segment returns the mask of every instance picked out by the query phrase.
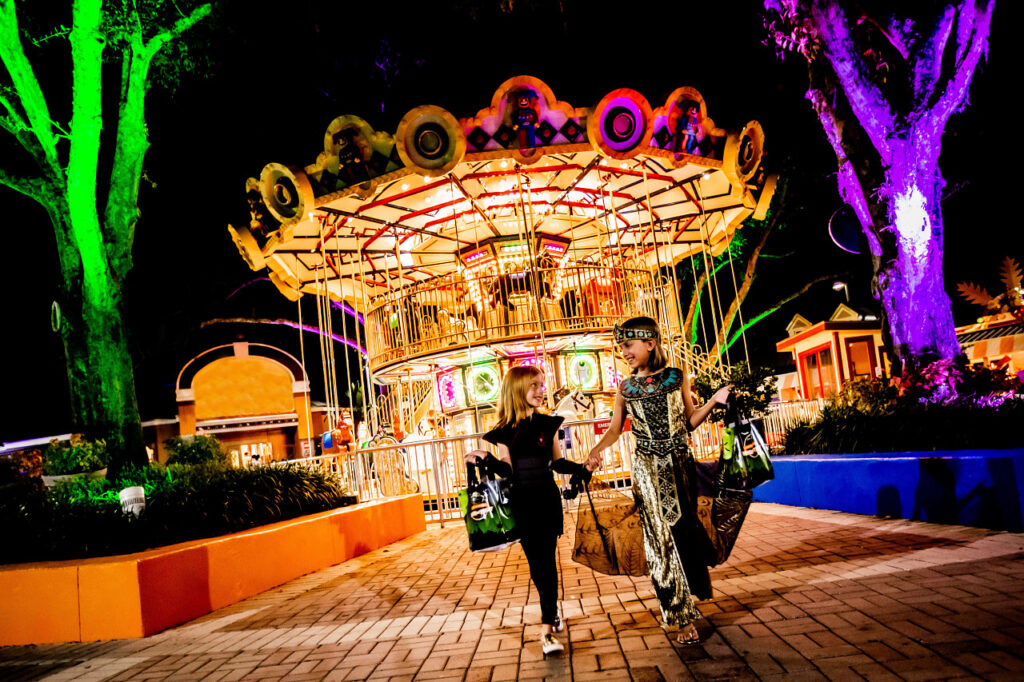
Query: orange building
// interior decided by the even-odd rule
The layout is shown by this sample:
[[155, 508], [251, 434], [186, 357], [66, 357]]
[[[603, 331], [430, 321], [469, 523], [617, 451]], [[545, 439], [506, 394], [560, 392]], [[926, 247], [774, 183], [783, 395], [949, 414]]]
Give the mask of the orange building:
[[968, 359], [973, 364], [983, 363], [988, 366], [1007, 369], [1011, 372], [1024, 371], [1024, 324], [1009, 313], [981, 317], [977, 323], [958, 327], [957, 332], [958, 340]]
[[235, 467], [312, 455], [313, 430], [308, 379], [300, 362], [293, 356], [275, 347], [259, 343], [238, 342], [205, 350], [187, 363], [179, 374], [176, 385], [180, 435], [209, 435], [221, 440]]
[[796, 315], [787, 327], [788, 337], [776, 344], [778, 352], [791, 352], [798, 371], [780, 377], [778, 388], [780, 398], [785, 401], [790, 400], [825, 398], [837, 391], [848, 381], [858, 378], [888, 376], [889, 364], [883, 346], [880, 322], [875, 316], [862, 314], [841, 303], [827, 321], [812, 323], [801, 315]]

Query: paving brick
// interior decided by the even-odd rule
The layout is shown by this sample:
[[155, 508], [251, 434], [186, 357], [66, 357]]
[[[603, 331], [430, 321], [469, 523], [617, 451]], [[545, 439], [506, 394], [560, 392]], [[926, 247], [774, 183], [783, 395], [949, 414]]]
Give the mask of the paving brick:
[[683, 647], [659, 626], [660, 610], [648, 579], [602, 576], [570, 561], [572, 521], [559, 547], [564, 598], [560, 604], [568, 629], [559, 637], [568, 648], [562, 657], [542, 658], [537, 635], [540, 612], [521, 549], [485, 554], [469, 554], [460, 528], [435, 529], [305, 577], [146, 640], [0, 648], [0, 678], [20, 679], [52, 674], [53, 679], [294, 680], [463, 680], [475, 682], [522, 679], [745, 680], [894, 680], [978, 678], [1015, 680], [1024, 678], [1024, 561], [1021, 554], [1024, 536], [919, 522], [889, 521], [840, 513], [755, 504], [728, 563], [712, 569], [715, 598], [702, 603], [701, 644]]

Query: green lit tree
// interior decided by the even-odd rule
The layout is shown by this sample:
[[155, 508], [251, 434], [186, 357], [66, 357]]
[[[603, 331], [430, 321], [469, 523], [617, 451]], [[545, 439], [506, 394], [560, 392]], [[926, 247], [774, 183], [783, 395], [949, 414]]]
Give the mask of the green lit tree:
[[763, 309], [752, 312], [743, 307], [765, 261], [796, 258], [795, 253], [771, 253], [765, 249], [771, 237], [783, 231], [787, 223], [795, 220], [803, 210], [801, 206], [792, 207], [793, 195], [789, 179], [785, 176], [780, 179], [770, 211], [764, 220], [748, 220], [742, 229], [736, 232], [727, 250], [714, 257], [696, 258], [692, 274], [685, 264], [679, 271], [680, 301], [690, 300], [683, 325], [684, 335], [690, 343], [703, 346], [706, 342], [708, 355], [721, 359], [743, 338], [744, 333], [808, 291], [817, 283], [836, 280], [840, 273], [830, 272], [813, 275]]
[[[127, 464], [146, 462], [135, 392], [132, 361], [123, 316], [122, 286], [131, 267], [135, 225], [139, 217], [137, 200], [148, 141], [145, 114], [145, 93], [162, 72], [174, 76], [191, 63], [187, 51], [173, 49], [177, 38], [211, 13], [211, 3], [164, 0], [73, 0], [70, 8], [43, 7], [52, 3], [32, 2], [32, 15], [27, 15], [28, 2], [0, 0], [0, 127], [0, 184], [33, 199], [45, 209], [54, 230], [62, 276], [59, 306], [53, 317], [64, 344], [74, 428], [90, 437], [105, 439], [113, 453], [112, 474]], [[37, 14], [45, 11], [62, 14], [71, 21], [69, 27], [45, 20]], [[66, 48], [70, 48], [70, 75], [61, 77], [54, 64], [67, 64]], [[120, 72], [113, 90], [104, 94], [104, 77]], [[61, 121], [54, 112], [67, 112], [69, 120]], [[62, 51], [63, 62], [53, 55], [58, 46]]]

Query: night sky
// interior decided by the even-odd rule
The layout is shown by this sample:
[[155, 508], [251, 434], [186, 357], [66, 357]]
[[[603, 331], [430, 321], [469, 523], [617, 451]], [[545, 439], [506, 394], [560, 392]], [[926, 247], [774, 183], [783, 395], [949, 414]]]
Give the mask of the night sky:
[[[201, 72], [185, 76], [173, 90], [155, 88], [147, 98], [151, 145], [141, 192], [134, 265], [125, 293], [142, 419], [175, 416], [174, 383], [181, 366], [202, 350], [240, 337], [274, 344], [298, 354], [298, 332], [285, 328], [199, 326], [207, 319], [236, 316], [296, 318], [296, 308], [265, 281], [228, 295], [258, 275], [244, 265], [226, 231], [227, 222], [248, 222], [243, 182], [271, 161], [303, 166], [315, 160], [328, 122], [342, 113], [363, 116], [375, 129], [393, 132], [402, 116], [414, 106], [432, 102], [463, 118], [488, 105], [495, 88], [508, 77], [527, 73], [548, 82], [557, 97], [576, 106], [591, 106], [615, 87], [635, 88], [657, 107], [676, 86], [691, 85], [702, 91], [716, 125], [732, 130], [755, 118], [764, 126], [770, 171], [791, 171], [799, 209], [767, 251], [790, 256], [766, 263], [743, 309], [756, 312], [816, 274], [844, 273], [855, 307], [878, 310], [869, 293], [870, 262], [837, 249], [827, 235], [828, 218], [840, 205], [833, 179], [835, 160], [805, 99], [806, 66], [795, 58], [781, 64], [763, 41], [758, 2], [632, 2], [611, 6], [579, 0], [433, 3], [247, 2], [226, 2], [191, 38], [210, 63]], [[1020, 10], [1005, 0], [995, 8], [988, 59], [974, 76], [969, 107], [948, 125], [940, 164], [947, 182], [944, 210], [947, 290], [955, 295], [955, 283], [969, 279], [999, 293], [998, 267], [1004, 254], [1024, 262], [1024, 238], [1016, 210], [1020, 184], [1010, 160], [1017, 157], [1016, 112], [1008, 110], [1019, 89], [1019, 60], [1012, 46]], [[71, 428], [61, 339], [50, 331], [49, 309], [60, 281], [52, 228], [40, 207], [1, 187], [5, 210], [4, 263], [10, 285], [3, 308], [8, 370], [0, 442], [63, 433]], [[814, 321], [827, 318], [843, 296], [824, 283], [762, 323], [748, 335], [753, 362], [785, 366], [773, 348], [797, 312]], [[306, 336], [307, 363], [316, 399], [323, 394], [314, 337]], [[971, 322], [981, 311], [953, 297], [956, 324]], [[67, 91], [64, 81], [43, 83], [53, 100]]]

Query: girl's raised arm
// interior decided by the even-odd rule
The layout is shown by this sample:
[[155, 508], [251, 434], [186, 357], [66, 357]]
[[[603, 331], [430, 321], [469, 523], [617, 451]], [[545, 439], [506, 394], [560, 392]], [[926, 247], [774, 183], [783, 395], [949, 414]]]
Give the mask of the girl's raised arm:
[[694, 431], [706, 419], [712, 409], [717, 405], [724, 405], [728, 397], [731, 385], [721, 388], [703, 405], [699, 408], [695, 408], [691, 391], [688, 368], [684, 362], [682, 367], [683, 377], [683, 391], [684, 409], [689, 429]]
[[594, 471], [601, 465], [602, 461], [600, 454], [603, 450], [615, 443], [620, 436], [622, 427], [625, 419], [625, 407], [624, 400], [620, 392], [616, 390], [616, 395], [612, 415], [609, 423], [609, 427], [599, 442], [592, 448], [584, 465], [589, 471]]

